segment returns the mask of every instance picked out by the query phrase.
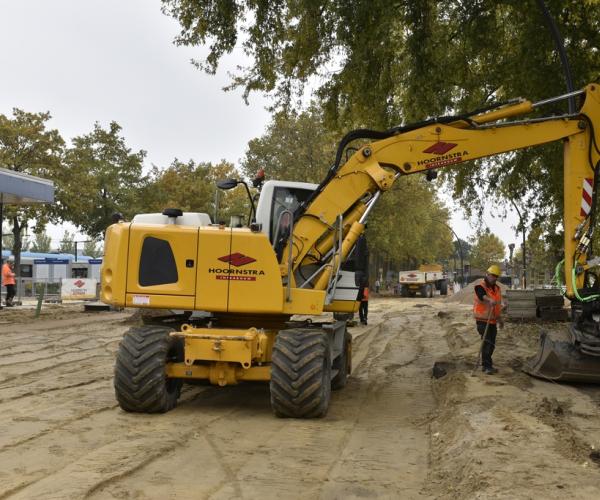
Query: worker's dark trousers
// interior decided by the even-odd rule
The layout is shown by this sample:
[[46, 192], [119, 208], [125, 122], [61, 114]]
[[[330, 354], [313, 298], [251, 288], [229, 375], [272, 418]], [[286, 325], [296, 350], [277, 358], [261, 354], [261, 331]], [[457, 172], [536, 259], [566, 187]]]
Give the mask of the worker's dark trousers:
[[359, 311], [360, 322], [367, 322], [368, 310], [368, 301], [362, 301], [360, 302]]
[[[497, 332], [497, 324], [490, 324], [487, 329], [486, 338], [483, 344], [482, 349], [482, 368], [484, 369], [493, 367], [492, 356], [495, 348], [495, 344]], [[477, 321], [477, 330], [482, 339], [486, 328], [486, 322]]]
[[15, 285], [5, 285], [6, 287], [6, 304], [7, 306], [11, 306], [15, 295]]

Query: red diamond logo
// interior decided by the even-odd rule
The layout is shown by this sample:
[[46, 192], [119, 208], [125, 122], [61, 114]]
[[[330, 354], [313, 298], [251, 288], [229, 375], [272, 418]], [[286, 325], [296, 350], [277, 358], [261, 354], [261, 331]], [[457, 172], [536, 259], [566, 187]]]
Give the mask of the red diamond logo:
[[75, 283], [73, 284], [79, 288], [83, 287], [85, 284], [86, 283], [81, 280], [78, 280], [74, 282]]
[[256, 261], [256, 259], [244, 255], [240, 253], [235, 253], [225, 256], [221, 257], [217, 259], [223, 262], [227, 262], [236, 267], [240, 267], [245, 265]]
[[422, 151], [425, 153], [440, 155], [445, 154], [452, 149], [458, 145], [454, 143], [449, 143], [440, 141], [435, 144]]

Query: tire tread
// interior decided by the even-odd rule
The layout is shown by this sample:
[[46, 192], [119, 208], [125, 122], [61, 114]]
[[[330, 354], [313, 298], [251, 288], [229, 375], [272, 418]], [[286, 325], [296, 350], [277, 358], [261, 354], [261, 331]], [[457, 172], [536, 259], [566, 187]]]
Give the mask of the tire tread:
[[181, 348], [181, 340], [170, 337], [171, 328], [155, 325], [145, 325], [138, 327], [133, 327], [125, 333], [119, 345], [116, 360], [114, 374], [114, 385], [117, 401], [122, 409], [129, 412], [156, 413], [163, 413], [170, 410], [176, 406], [182, 383], [181, 381], [167, 378], [165, 368], [169, 355]]
[[327, 334], [321, 330], [288, 329], [278, 333], [273, 349], [270, 387], [271, 391], [271, 403], [274, 413], [281, 417], [308, 418], [321, 417], [326, 414], [329, 404], [331, 388], [331, 368], [328, 339]]

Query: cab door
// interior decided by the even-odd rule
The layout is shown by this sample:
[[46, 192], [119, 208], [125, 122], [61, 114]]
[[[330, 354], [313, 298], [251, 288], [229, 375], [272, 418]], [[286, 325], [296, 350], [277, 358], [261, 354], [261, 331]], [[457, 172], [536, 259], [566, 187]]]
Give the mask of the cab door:
[[128, 258], [127, 287], [127, 294], [169, 295], [174, 296], [195, 296], [196, 262], [198, 248], [198, 228], [189, 226], [171, 225], [131, 224]]

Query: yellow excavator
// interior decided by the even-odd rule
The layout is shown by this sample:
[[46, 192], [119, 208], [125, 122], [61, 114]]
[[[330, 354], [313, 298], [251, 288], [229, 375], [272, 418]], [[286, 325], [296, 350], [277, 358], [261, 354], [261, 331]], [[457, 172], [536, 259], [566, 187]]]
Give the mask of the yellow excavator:
[[[333, 166], [319, 185], [267, 182], [262, 187], [258, 201], [245, 228], [213, 224], [206, 214], [186, 213], [170, 208], [159, 214], [143, 214], [111, 225], [106, 233], [101, 300], [115, 306], [173, 310], [177, 313], [129, 330], [122, 339], [117, 354], [114, 386], [121, 409], [136, 412], [165, 412], [175, 407], [184, 380], [204, 379], [220, 387], [245, 381], [269, 382], [273, 413], [282, 417], [320, 417], [327, 413], [332, 389], [343, 388], [351, 371], [352, 340], [344, 320], [323, 323], [292, 319], [296, 315], [318, 315], [327, 311], [342, 314], [357, 311], [356, 291], [366, 271], [357, 253], [367, 218], [380, 197], [404, 176], [423, 173], [431, 180], [439, 169], [467, 161], [561, 140], [564, 144], [564, 235], [566, 296], [573, 301], [577, 315], [570, 329], [571, 341], [558, 344], [544, 337], [541, 353], [527, 369], [534, 375], [559, 380], [600, 381], [600, 336], [599, 332], [600, 292], [587, 286], [591, 267], [599, 263], [589, 255], [594, 226], [600, 152], [600, 84], [591, 84], [582, 89], [542, 101], [512, 100], [470, 113], [441, 117], [384, 131], [356, 130], [346, 135], [339, 146]], [[578, 99], [578, 110], [560, 116], [526, 117], [546, 105], [567, 99]], [[342, 163], [347, 145], [358, 139], [371, 141]], [[229, 179], [219, 186], [227, 190], [243, 182]]]

